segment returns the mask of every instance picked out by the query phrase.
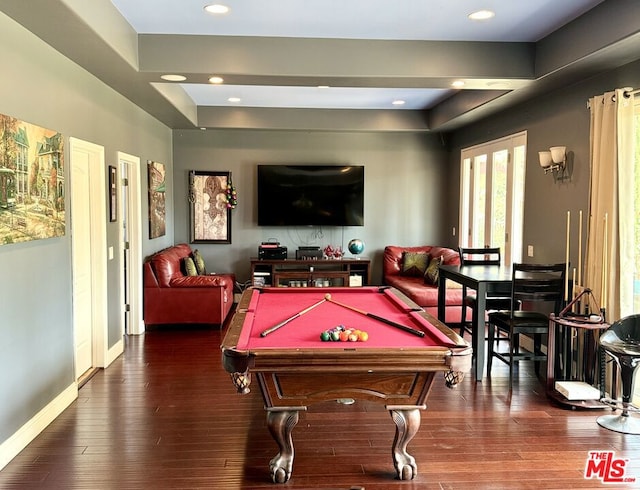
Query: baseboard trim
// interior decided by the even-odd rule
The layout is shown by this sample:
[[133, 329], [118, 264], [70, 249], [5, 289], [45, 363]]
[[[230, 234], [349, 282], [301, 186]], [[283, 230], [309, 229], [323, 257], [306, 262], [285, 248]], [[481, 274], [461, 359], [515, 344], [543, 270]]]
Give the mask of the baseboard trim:
[[104, 368], [106, 368], [111, 365], [111, 363], [121, 355], [123, 354], [124, 350], [124, 343], [122, 339], [121, 339], [112, 347], [107, 351], [107, 357], [106, 362]]
[[[520, 343], [521, 347], [530, 352], [533, 352], [534, 348], [534, 339], [526, 335], [522, 335], [520, 339]], [[547, 346], [543, 344], [541, 346], [541, 351], [545, 354], [547, 354]]]
[[31, 442], [78, 397], [78, 388], [76, 383], [74, 382], [34, 416], [28, 421], [16, 432], [0, 445], [0, 471], [27, 446]]

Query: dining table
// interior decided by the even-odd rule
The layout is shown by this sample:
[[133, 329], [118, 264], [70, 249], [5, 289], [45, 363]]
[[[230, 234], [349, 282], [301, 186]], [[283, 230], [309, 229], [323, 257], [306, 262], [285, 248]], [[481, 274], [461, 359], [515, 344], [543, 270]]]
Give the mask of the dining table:
[[438, 319], [445, 323], [445, 305], [447, 280], [467, 287], [467, 289], [476, 291], [477, 324], [472, 327], [472, 340], [473, 356], [472, 365], [475, 369], [475, 381], [481, 381], [484, 373], [486, 305], [487, 297], [497, 296], [506, 297], [511, 295], [512, 270], [511, 266], [497, 265], [440, 265], [438, 283]]

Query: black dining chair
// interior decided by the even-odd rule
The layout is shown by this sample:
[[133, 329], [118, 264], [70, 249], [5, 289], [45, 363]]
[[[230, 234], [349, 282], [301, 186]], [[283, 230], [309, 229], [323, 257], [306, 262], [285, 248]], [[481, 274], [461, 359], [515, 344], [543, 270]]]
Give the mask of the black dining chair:
[[[541, 361], [546, 361], [547, 357], [542, 351], [542, 336], [549, 332], [549, 313], [558, 314], [562, 307], [565, 284], [566, 263], [554, 264], [513, 264], [512, 269], [511, 304], [516, 306], [506, 311], [493, 312], [489, 314], [487, 369], [488, 376], [491, 376], [492, 361], [494, 357], [509, 365], [509, 391], [512, 391], [514, 365], [523, 360], [535, 361], [535, 372], [539, 375]], [[508, 343], [509, 351], [499, 350], [494, 345], [495, 335], [506, 334], [506, 342], [500, 342], [500, 346]], [[533, 351], [528, 351], [522, 347], [520, 340], [523, 335], [533, 337]]]
[[[501, 251], [499, 247], [489, 247], [479, 248], [459, 247], [460, 265], [476, 265], [499, 266], [501, 263]], [[465, 331], [473, 335], [473, 329], [477, 323], [477, 300], [476, 295], [469, 292], [466, 286], [463, 286], [462, 293], [463, 298], [461, 316], [460, 335], [464, 336]], [[511, 307], [511, 300], [510, 296], [503, 297], [493, 296], [486, 297], [486, 311], [489, 312], [495, 310], [509, 310]], [[467, 308], [472, 309], [472, 323], [467, 322]]]

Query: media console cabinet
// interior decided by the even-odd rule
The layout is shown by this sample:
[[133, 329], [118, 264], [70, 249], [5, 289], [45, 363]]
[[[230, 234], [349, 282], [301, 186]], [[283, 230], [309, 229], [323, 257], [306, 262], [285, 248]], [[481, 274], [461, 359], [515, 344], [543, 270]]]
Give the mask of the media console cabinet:
[[314, 286], [318, 287], [363, 286], [369, 285], [371, 280], [370, 271], [370, 260], [365, 258], [319, 259], [282, 259], [276, 260], [251, 258], [251, 273], [252, 285], [257, 286], [300, 287]]

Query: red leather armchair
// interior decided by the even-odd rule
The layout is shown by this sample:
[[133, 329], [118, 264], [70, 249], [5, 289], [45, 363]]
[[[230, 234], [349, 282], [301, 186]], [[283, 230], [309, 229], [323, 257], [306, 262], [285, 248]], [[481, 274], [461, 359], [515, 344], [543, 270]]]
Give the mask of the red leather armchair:
[[190, 246], [186, 244], [180, 244], [160, 251], [146, 259], [143, 268], [144, 298], [144, 320], [146, 325], [165, 324], [203, 324], [222, 325], [232, 307], [235, 278], [234, 274], [216, 274], [192, 276], [185, 275], [184, 258], [193, 255]]

